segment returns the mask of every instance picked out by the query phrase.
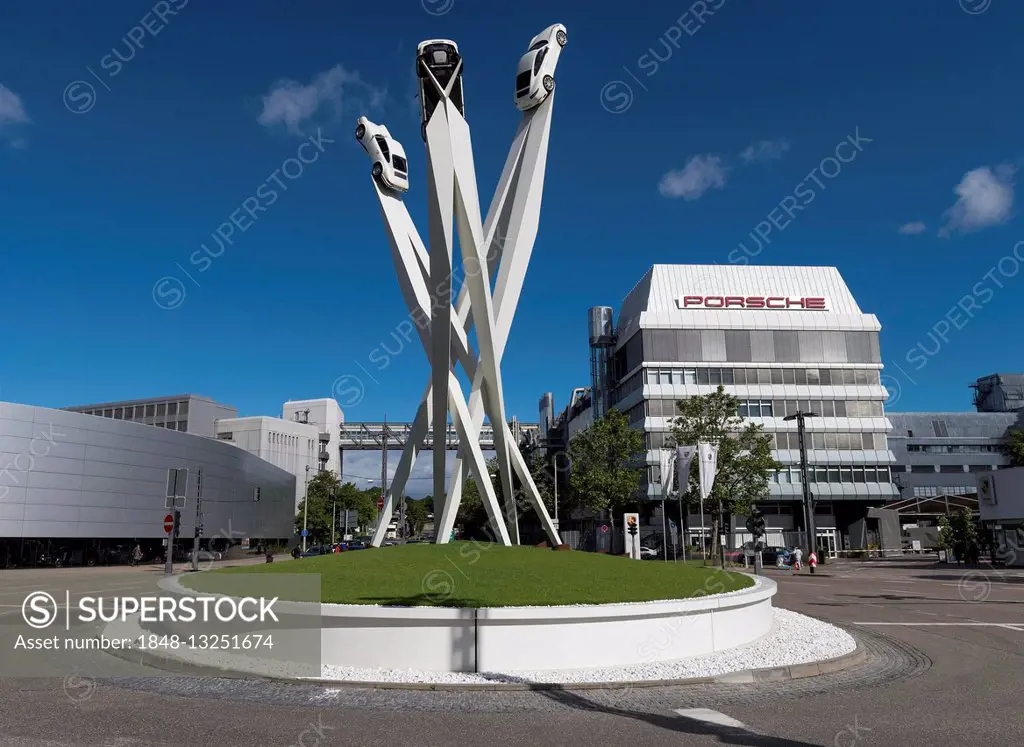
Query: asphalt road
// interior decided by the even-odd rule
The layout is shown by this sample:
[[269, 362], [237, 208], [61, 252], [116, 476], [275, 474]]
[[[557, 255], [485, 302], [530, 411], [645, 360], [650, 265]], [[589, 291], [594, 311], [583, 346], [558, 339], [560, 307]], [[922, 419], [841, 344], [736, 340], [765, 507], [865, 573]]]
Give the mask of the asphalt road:
[[815, 576], [768, 570], [781, 586], [775, 604], [841, 624], [856, 635], [869, 652], [868, 661], [848, 671], [803, 680], [756, 685], [714, 685], [559, 692], [479, 693], [380, 691], [167, 675], [100, 653], [14, 652], [16, 637], [26, 632], [20, 604], [29, 593], [44, 589], [60, 600], [67, 591], [72, 601], [84, 594], [129, 595], [150, 592], [162, 575], [156, 567], [0, 571], [0, 745], [246, 745], [530, 745], [659, 744], [869, 747], [873, 745], [1016, 745], [1024, 731], [1020, 694], [1024, 689], [1024, 572], [941, 568], [930, 562], [871, 561], [821, 567]]

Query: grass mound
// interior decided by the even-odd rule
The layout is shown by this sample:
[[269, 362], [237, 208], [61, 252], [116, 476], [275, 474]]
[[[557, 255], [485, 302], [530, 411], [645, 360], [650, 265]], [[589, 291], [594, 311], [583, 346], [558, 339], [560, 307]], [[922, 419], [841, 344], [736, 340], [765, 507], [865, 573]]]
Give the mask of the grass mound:
[[444, 545], [417, 544], [349, 552], [264, 565], [221, 569], [188, 577], [182, 581], [195, 591], [214, 592], [226, 590], [224, 582], [230, 582], [234, 590], [241, 579], [224, 577], [248, 573], [256, 586], [264, 574], [321, 574], [321, 601], [329, 603], [411, 606], [478, 607], [571, 605], [682, 599], [737, 590], [754, 585], [750, 576], [693, 565], [652, 560], [636, 562], [625, 558], [582, 552], [558, 552], [530, 547], [505, 547], [488, 543], [456, 542]]

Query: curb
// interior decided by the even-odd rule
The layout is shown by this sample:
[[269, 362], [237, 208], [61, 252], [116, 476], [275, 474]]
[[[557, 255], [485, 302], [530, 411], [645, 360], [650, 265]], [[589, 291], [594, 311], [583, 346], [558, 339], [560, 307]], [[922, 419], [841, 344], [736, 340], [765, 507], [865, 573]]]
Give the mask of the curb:
[[219, 667], [190, 663], [172, 656], [149, 652], [140, 657], [132, 657], [128, 651], [117, 649], [106, 652], [119, 658], [166, 671], [193, 676], [203, 676], [325, 686], [348, 689], [400, 690], [419, 691], [482, 691], [489, 692], [617, 690], [626, 690], [713, 684], [753, 684], [794, 680], [834, 673], [864, 663], [868, 657], [866, 651], [858, 640], [856, 649], [837, 658], [780, 667], [744, 670], [708, 677], [662, 680], [623, 681], [591, 683], [543, 683], [521, 682], [469, 683], [413, 683], [358, 681], [343, 681], [312, 677], [299, 679], [246, 673]]

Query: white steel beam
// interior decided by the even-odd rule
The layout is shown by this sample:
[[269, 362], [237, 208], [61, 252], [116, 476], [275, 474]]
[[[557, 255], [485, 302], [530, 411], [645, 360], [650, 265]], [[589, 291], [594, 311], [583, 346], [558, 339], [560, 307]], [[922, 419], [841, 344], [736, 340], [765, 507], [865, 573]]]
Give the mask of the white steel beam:
[[[421, 240], [403, 202], [373, 180], [390, 240], [392, 255], [404, 299], [413, 317], [422, 319], [431, 318], [431, 303], [435, 300], [430, 297], [421, 259], [424, 253]], [[486, 481], [480, 483], [483, 502], [492, 521], [499, 520], [494, 526], [497, 535], [506, 545], [510, 542], [507, 531], [500, 519], [500, 508], [489, 477], [479, 440], [479, 428], [470, 417], [460, 385], [447, 365], [448, 402], [442, 412], [452, 411], [453, 421], [461, 443], [465, 443], [470, 467], [476, 479], [480, 479], [477, 474], [482, 468]], [[429, 418], [434, 406], [433, 376], [415, 419], [382, 513], [386, 517], [393, 511], [393, 496], [402, 494], [414, 461], [431, 420], [435, 426], [439, 419]], [[425, 351], [432, 354], [434, 329], [432, 322], [429, 329], [421, 324], [416, 324]], [[453, 336], [461, 358], [472, 361], [464, 332], [459, 328]], [[386, 524], [381, 521], [371, 543], [378, 547], [384, 538]], [[449, 314], [449, 330], [455, 320]], [[443, 448], [434, 451], [444, 454]], [[452, 308], [446, 298], [443, 302]]]

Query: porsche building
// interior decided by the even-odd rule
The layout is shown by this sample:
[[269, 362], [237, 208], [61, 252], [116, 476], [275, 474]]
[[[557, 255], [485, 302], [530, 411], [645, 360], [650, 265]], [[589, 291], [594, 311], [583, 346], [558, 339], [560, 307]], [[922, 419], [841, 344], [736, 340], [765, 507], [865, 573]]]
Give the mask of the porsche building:
[[181, 545], [191, 548], [197, 517], [196, 504], [201, 482], [203, 546], [235, 544], [244, 539], [288, 539], [293, 533], [295, 476], [229, 443], [175, 429], [75, 412], [0, 402], [0, 566], [35, 565], [41, 556], [75, 565], [102, 562], [106, 554], [139, 543], [148, 557], [162, 552], [168, 469], [188, 468], [189, 474], [180, 526]]
[[[676, 400], [710, 393], [720, 385], [740, 400], [739, 415], [763, 426], [773, 440], [774, 456], [786, 467], [772, 476], [769, 494], [762, 505], [770, 538], [802, 528], [802, 489], [797, 424], [784, 418], [799, 411], [816, 413], [806, 421], [810, 490], [815, 500], [819, 543], [830, 550], [859, 549], [870, 544], [869, 509], [897, 497], [890, 470], [894, 460], [886, 441], [890, 425], [882, 410], [887, 393], [880, 381], [879, 321], [874, 315], [863, 313], [835, 267], [800, 267], [654, 265], [626, 297], [616, 320], [610, 307], [592, 308], [590, 330], [592, 383], [588, 406], [569, 410], [568, 433], [576, 421], [599, 417], [611, 406], [626, 414], [632, 426], [645, 430], [649, 463], [643, 490], [650, 499], [661, 500], [658, 450], [672, 444], [670, 419], [676, 415]], [[691, 530], [700, 517], [690, 517]]]

